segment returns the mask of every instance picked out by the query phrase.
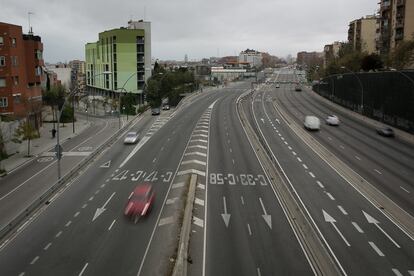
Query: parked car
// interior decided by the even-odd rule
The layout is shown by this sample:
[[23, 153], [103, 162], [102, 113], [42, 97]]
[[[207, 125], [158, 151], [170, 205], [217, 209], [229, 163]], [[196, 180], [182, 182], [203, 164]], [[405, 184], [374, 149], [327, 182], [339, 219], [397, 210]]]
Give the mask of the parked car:
[[126, 136], [125, 135], [124, 144], [134, 144], [138, 142], [139, 140], [138, 136], [140, 135], [136, 132], [128, 132]]
[[164, 110], [170, 110], [170, 108], [169, 104], [164, 104], [162, 108]]
[[315, 116], [306, 116], [305, 119], [304, 123], [304, 127], [308, 130], [319, 130], [320, 128], [320, 119]]
[[136, 224], [140, 218], [147, 215], [151, 209], [152, 206], [155, 199], [155, 194], [151, 183], [144, 182], [146, 183], [139, 184], [133, 191], [128, 198], [128, 202], [127, 203], [124, 211], [124, 215], [134, 220]]
[[335, 115], [329, 115], [327, 119], [326, 118], [326, 123], [329, 125], [335, 126], [339, 126], [339, 118]]
[[154, 115], [160, 115], [160, 108], [158, 107], [153, 108], [151, 110], [151, 114]]
[[393, 129], [389, 127], [382, 127], [377, 129], [377, 133], [382, 136], [389, 137], [394, 137], [395, 135]]
[[295, 87], [295, 91], [302, 91], [302, 88], [300, 84], [296, 84]]

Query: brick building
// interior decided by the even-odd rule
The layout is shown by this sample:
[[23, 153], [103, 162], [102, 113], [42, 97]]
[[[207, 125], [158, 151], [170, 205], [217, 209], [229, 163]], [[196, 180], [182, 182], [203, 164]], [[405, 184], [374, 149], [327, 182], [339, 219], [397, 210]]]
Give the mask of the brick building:
[[41, 124], [42, 91], [41, 86], [43, 76], [43, 72], [42, 68], [44, 64], [42, 55], [43, 51], [43, 45], [39, 36], [36, 36], [31, 33], [27, 34], [23, 34], [21, 26], [0, 22], [0, 115], [18, 119], [27, 118], [37, 129]]

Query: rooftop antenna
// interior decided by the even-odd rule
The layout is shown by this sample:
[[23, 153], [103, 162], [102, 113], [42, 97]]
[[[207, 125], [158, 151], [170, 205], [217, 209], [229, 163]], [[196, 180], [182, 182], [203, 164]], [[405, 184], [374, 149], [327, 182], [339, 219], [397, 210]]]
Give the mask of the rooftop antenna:
[[32, 26], [31, 25], [30, 16], [34, 14], [34, 13], [29, 11], [28, 13], [28, 17], [29, 29], [29, 35], [33, 35]]

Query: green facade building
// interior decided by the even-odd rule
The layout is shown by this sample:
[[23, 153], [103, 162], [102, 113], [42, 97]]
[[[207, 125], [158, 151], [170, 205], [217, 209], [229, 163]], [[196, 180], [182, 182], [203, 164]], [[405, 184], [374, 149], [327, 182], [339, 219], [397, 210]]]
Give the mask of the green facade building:
[[[113, 29], [99, 33], [99, 41], [92, 43], [86, 43], [85, 48], [86, 72], [86, 90], [91, 94], [113, 97], [117, 97], [122, 93], [133, 93], [141, 96], [147, 79], [151, 76], [151, 40], [150, 23], [141, 21], [130, 21], [127, 28]], [[143, 97], [138, 97], [141, 101]]]

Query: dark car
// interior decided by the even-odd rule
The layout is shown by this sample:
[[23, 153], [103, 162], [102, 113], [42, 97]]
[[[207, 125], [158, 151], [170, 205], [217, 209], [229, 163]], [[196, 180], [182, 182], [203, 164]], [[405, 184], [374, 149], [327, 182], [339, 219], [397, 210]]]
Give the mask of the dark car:
[[146, 216], [149, 212], [151, 208], [155, 198], [155, 194], [151, 183], [142, 183], [135, 188], [128, 198], [128, 201], [125, 208], [124, 215], [134, 220], [135, 223], [138, 222], [139, 218]]
[[161, 112], [159, 107], [156, 107], [151, 109], [151, 114], [154, 115], [160, 115]]
[[382, 136], [389, 137], [394, 137], [395, 135], [393, 129], [389, 127], [382, 127], [377, 129], [377, 133]]

